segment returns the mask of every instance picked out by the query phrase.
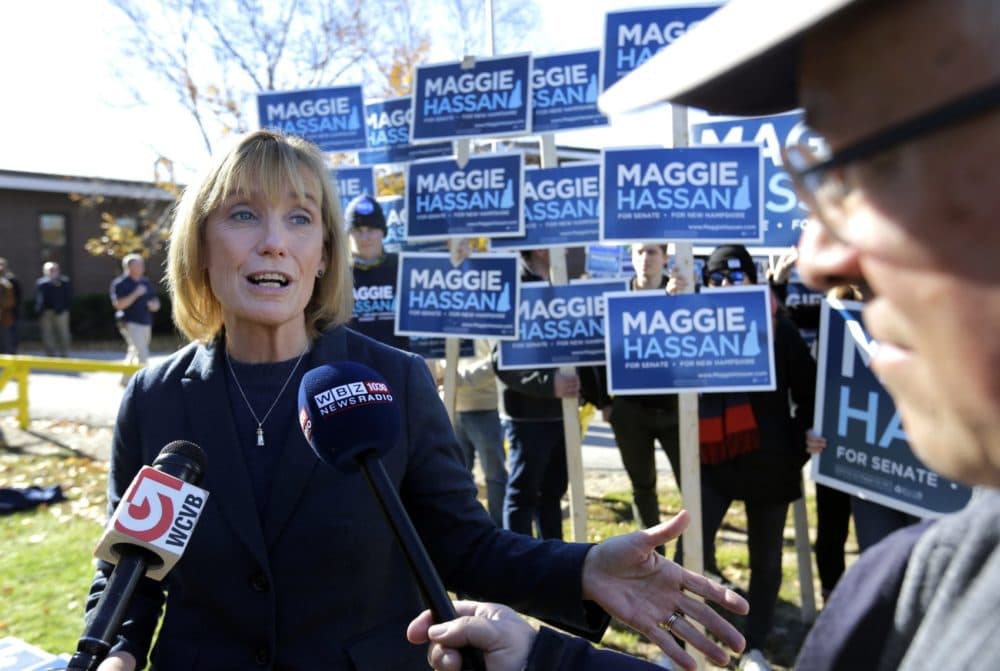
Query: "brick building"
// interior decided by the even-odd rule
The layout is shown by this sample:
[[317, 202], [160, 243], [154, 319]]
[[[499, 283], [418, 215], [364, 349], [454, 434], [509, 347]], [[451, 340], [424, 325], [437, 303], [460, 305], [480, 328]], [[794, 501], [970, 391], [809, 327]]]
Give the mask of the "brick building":
[[[175, 203], [174, 195], [152, 183], [0, 170], [0, 256], [6, 258], [10, 268], [19, 280], [22, 288], [22, 332], [30, 339], [34, 334], [34, 286], [46, 261], [56, 261], [72, 280], [74, 296], [81, 299], [89, 297], [93, 305], [98, 305], [97, 295], [107, 295], [111, 280], [120, 273], [120, 263], [112, 257], [95, 257], [84, 248], [88, 239], [100, 237], [102, 217], [107, 214], [120, 225], [134, 229], [147, 221], [154, 221]], [[150, 277], [156, 283], [162, 278], [165, 255], [162, 250], [149, 259], [147, 266]], [[83, 322], [74, 318], [74, 331], [86, 325], [86, 314]]]

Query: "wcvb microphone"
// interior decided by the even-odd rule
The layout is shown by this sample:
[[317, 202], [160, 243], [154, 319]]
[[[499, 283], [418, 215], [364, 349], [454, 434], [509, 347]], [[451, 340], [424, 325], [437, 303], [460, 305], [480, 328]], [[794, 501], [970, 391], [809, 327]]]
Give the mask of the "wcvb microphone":
[[[299, 419], [304, 435], [319, 459], [344, 473], [362, 471], [401, 547], [423, 597], [437, 623], [455, 619], [457, 615], [441, 581], [380, 459], [394, 444], [399, 434], [401, 421], [399, 407], [392, 391], [382, 376], [367, 366], [352, 361], [316, 367], [304, 375], [299, 388]], [[486, 671], [482, 651], [470, 647], [462, 649], [463, 669]]]
[[179, 440], [170, 443], [163, 448], [151, 466], [144, 466], [133, 480], [110, 520], [94, 552], [94, 556], [115, 565], [72, 658], [66, 668], [70, 671], [93, 670], [105, 659], [117, 637], [122, 622], [136, 587], [143, 575], [159, 581], [164, 578], [180, 558], [189, 541], [208, 497], [208, 492], [196, 486], [201, 480], [206, 458], [201, 448], [191, 442]]

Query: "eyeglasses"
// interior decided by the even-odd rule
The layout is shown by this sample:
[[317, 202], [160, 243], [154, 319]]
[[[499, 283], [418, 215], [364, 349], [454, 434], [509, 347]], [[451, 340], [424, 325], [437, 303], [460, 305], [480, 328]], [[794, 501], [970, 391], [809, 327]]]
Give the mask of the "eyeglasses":
[[724, 281], [728, 279], [731, 285], [741, 285], [746, 281], [747, 277], [745, 272], [738, 270], [721, 270], [708, 273], [708, 284], [711, 286], [721, 286]]
[[794, 145], [783, 149], [784, 168], [790, 175], [799, 198], [806, 203], [814, 216], [839, 240], [848, 244], [853, 244], [844, 205], [855, 186], [849, 179], [845, 169], [850, 164], [869, 159], [888, 150], [990, 111], [1000, 103], [1000, 81], [872, 134], [830, 156], [822, 157], [805, 145]]

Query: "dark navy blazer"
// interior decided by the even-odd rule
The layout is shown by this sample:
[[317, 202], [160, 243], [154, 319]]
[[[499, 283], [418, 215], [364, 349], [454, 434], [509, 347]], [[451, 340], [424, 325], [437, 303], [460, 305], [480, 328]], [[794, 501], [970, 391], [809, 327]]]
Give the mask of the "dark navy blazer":
[[[136, 373], [123, 398], [116, 427], [109, 480], [109, 509], [114, 509], [141, 465], [150, 464], [164, 445], [181, 438], [204, 448], [208, 460], [202, 485], [211, 495], [184, 556], [166, 580], [166, 613], [150, 661], [160, 671], [202, 669], [357, 669], [367, 671], [426, 668], [426, 650], [405, 641], [405, 625], [424, 607], [401, 552], [361, 474], [343, 474], [317, 460], [298, 429], [289, 434], [262, 522], [258, 514], [228, 401], [222, 347], [191, 344], [161, 363]], [[589, 545], [542, 541], [496, 529], [477, 498], [475, 486], [460, 457], [451, 427], [424, 360], [338, 326], [316, 339], [305, 368], [342, 360], [362, 362], [381, 373], [401, 401], [402, 433], [383, 461], [448, 590], [472, 597], [501, 602], [591, 638], [599, 637], [608, 621], [607, 614], [581, 598], [581, 569]], [[119, 646], [145, 660], [165, 596], [161, 585], [145, 578], [129, 611]], [[91, 589], [90, 609], [104, 586], [109, 567], [102, 564]]]

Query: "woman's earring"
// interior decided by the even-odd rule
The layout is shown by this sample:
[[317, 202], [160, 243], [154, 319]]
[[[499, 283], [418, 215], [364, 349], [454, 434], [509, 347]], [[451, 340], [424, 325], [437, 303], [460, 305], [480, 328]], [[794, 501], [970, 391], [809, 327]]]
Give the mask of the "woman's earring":
[[323, 278], [325, 274], [325, 270], [321, 268], [319, 269], [318, 269], [316, 273], [316, 277], [319, 279]]

